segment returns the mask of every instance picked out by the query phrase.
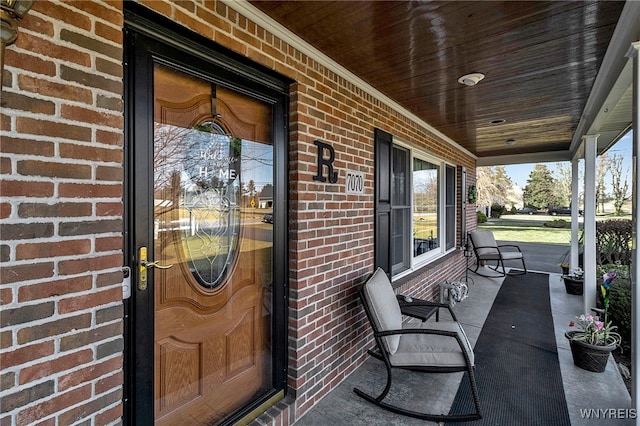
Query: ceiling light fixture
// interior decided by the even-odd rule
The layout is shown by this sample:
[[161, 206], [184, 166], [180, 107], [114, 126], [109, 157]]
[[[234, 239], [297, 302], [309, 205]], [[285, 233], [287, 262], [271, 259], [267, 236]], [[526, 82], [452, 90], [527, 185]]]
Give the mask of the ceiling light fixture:
[[474, 86], [480, 81], [485, 78], [485, 75], [481, 73], [473, 73], [465, 75], [464, 75], [458, 79], [458, 82], [467, 86]]
[[511, 139], [507, 139], [505, 142], [506, 145], [513, 145], [517, 142], [516, 139], [515, 139], [509, 138]]

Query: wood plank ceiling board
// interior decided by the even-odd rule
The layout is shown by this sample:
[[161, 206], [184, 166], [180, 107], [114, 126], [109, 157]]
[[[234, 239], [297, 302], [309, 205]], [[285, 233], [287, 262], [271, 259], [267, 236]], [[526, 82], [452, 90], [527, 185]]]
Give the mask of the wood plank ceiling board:
[[[251, 4], [345, 68], [474, 154], [478, 157], [564, 151], [568, 150], [624, 5], [618, 1], [328, 1], [250, 1]], [[464, 86], [457, 81], [460, 76], [473, 72], [482, 72], [487, 76], [475, 87]], [[516, 144], [506, 145], [506, 139], [516, 139]], [[497, 119], [505, 120], [504, 124], [490, 124]]]

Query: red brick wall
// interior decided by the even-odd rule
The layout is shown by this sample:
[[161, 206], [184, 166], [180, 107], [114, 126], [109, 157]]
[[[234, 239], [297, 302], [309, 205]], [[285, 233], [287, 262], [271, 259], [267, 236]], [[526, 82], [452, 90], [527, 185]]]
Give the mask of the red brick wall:
[[[40, 419], [65, 423], [91, 417], [96, 425], [117, 422], [122, 412], [122, 310], [120, 286], [122, 257], [122, 143], [123, 139], [122, 34], [122, 2], [38, 2], [22, 22], [18, 42], [7, 49], [0, 152], [2, 240], [0, 247], [2, 312], [0, 341], [3, 412], [0, 424]], [[475, 175], [473, 159], [340, 76], [218, 1], [196, 2], [144, 1], [145, 5], [187, 27], [297, 81], [291, 88], [289, 176], [290, 211], [289, 218], [290, 261], [289, 378], [291, 405], [279, 403], [280, 414], [263, 416], [264, 421], [286, 425], [302, 415], [366, 358], [362, 346], [370, 343], [369, 329], [356, 297], [357, 287], [373, 269], [373, 132], [376, 127], [453, 163], [467, 167], [469, 185]], [[436, 298], [438, 281], [462, 275], [465, 261], [458, 252], [408, 278], [401, 290]], [[330, 144], [336, 151], [337, 184], [315, 182], [317, 149], [314, 139]], [[347, 170], [360, 170], [366, 177], [365, 195], [344, 195], [344, 178]], [[474, 206], [468, 206], [468, 228], [475, 226]]]
[[95, 424], [119, 423], [122, 412], [123, 318], [121, 282], [123, 213], [122, 202], [123, 156], [122, 3], [74, 2], [37, 2], [20, 24], [19, 36], [15, 44], [7, 48], [2, 98], [0, 156], [1, 161], [0, 202], [0, 293], [2, 308], [0, 316], [1, 384], [2, 411], [0, 424], [69, 424], [93, 417]]

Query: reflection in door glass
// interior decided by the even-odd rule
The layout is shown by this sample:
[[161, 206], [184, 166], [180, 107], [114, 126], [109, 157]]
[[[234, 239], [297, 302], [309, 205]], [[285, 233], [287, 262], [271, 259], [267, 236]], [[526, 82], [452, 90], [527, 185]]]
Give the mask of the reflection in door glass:
[[154, 300], [154, 408], [156, 425], [213, 424], [224, 421], [266, 395], [273, 389], [273, 275], [273, 224], [262, 219], [268, 214], [273, 214], [274, 172], [271, 105], [250, 96], [157, 64], [154, 75], [153, 201], [154, 211], [154, 229], [153, 260], [161, 265], [174, 264], [170, 269], [151, 269]]
[[241, 139], [225, 134], [223, 128], [212, 122], [206, 122], [193, 129], [186, 142], [186, 156], [184, 160], [180, 191], [180, 219], [183, 250], [191, 271], [198, 282], [206, 288], [214, 288], [224, 281], [234, 260], [237, 248], [240, 225], [240, 216], [239, 212], [240, 194]]
[[[241, 139], [225, 133], [221, 126], [213, 122], [205, 122], [191, 129], [181, 129], [167, 124], [156, 129], [156, 194], [173, 194], [178, 197], [178, 220], [168, 220], [160, 214], [156, 216], [158, 226], [171, 227], [180, 231], [184, 256], [194, 276], [201, 285], [207, 288], [214, 288], [224, 281], [238, 249], [241, 218], [243, 213], [260, 218], [263, 223], [273, 224], [273, 185], [271, 181], [273, 151], [271, 146]], [[174, 200], [155, 199], [156, 210], [173, 206]], [[179, 191], [166, 191], [165, 185], [179, 187]]]

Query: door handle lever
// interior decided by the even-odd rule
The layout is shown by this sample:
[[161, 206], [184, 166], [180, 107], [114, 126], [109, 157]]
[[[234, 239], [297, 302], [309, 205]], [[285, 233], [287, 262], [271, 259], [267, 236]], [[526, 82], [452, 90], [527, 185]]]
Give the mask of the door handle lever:
[[173, 267], [173, 264], [164, 265], [160, 265], [157, 261], [147, 261], [147, 248], [143, 246], [139, 248], [138, 253], [138, 260], [139, 264], [138, 273], [138, 289], [142, 291], [146, 290], [148, 286], [147, 269], [151, 268], [166, 269]]
[[156, 261], [151, 262], [147, 261], [141, 261], [140, 264], [145, 267], [148, 268], [168, 269], [174, 266], [173, 264], [163, 265], [161, 265]]

